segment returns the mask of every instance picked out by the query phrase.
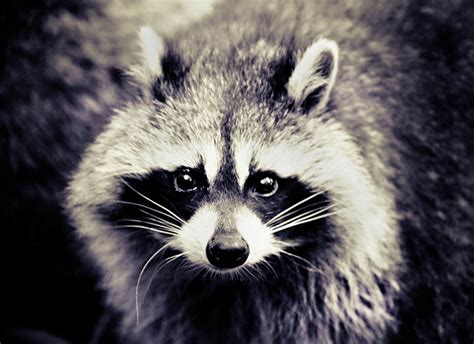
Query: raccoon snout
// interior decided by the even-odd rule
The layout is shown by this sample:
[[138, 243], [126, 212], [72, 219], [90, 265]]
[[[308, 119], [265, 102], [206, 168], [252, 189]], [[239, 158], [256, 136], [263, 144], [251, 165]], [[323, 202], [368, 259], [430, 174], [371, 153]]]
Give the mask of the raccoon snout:
[[206, 249], [206, 254], [208, 259], [211, 264], [219, 268], [229, 269], [237, 267], [245, 263], [249, 255], [249, 247], [247, 242], [239, 235], [224, 235], [215, 235], [208, 243]]

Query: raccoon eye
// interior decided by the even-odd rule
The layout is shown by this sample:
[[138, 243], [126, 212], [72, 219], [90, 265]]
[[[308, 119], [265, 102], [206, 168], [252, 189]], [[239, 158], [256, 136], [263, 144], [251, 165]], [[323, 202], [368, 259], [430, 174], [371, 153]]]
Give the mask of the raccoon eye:
[[253, 194], [254, 194], [261, 197], [269, 197], [275, 194], [278, 189], [278, 183], [277, 179], [271, 176], [265, 175], [267, 176], [261, 176], [263, 177], [257, 179], [254, 184], [252, 190]]
[[198, 187], [198, 182], [196, 177], [194, 173], [189, 169], [185, 169], [178, 171], [174, 176], [174, 186], [176, 191], [181, 192], [190, 192], [195, 191]]

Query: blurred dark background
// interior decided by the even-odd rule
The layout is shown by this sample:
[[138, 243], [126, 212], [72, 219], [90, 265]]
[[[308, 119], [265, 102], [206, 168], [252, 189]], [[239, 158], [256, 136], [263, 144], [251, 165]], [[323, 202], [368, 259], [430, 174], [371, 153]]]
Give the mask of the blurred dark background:
[[[152, 25], [159, 33], [167, 35], [206, 13], [211, 9], [207, 1], [121, 0], [114, 1], [96, 0], [4, 0], [0, 10], [0, 312], [0, 343], [49, 343], [60, 342], [84, 343], [103, 342], [108, 322], [114, 318], [103, 305], [93, 264], [85, 261], [63, 208], [65, 187], [85, 148], [108, 121], [112, 108], [127, 98], [123, 80], [124, 69], [137, 59], [136, 31], [140, 25]], [[436, 119], [417, 129], [418, 121], [398, 123], [400, 137], [410, 141], [406, 128], [413, 127], [413, 132], [423, 132], [436, 125], [440, 134], [418, 146], [418, 155], [406, 152], [416, 169], [408, 178], [418, 181], [432, 162], [443, 161], [445, 165], [437, 167], [445, 174], [427, 176], [434, 181], [413, 185], [412, 193], [421, 199], [425, 195], [434, 196], [423, 201], [428, 204], [425, 223], [440, 222], [431, 210], [441, 208], [451, 217], [472, 213], [471, 203], [458, 201], [453, 195], [451, 202], [441, 191], [449, 189], [449, 194], [472, 193], [474, 181], [472, 159], [461, 159], [472, 152], [472, 132], [473, 124], [471, 99], [457, 96], [459, 91], [446, 81], [446, 93], [434, 95], [430, 101], [443, 104], [446, 98], [465, 110], [457, 116], [467, 123], [463, 132], [463, 122], [451, 119], [450, 113], [438, 113]], [[444, 43], [425, 47], [424, 52], [435, 55], [441, 46], [446, 47], [445, 55], [452, 59], [457, 51], [472, 53], [472, 47], [458, 48], [449, 38], [455, 37], [456, 24], [440, 10], [436, 22], [447, 23], [446, 30], [426, 30], [430, 35], [440, 35], [429, 40], [414, 29], [417, 46], [424, 46], [428, 41]], [[462, 78], [468, 78], [459, 66], [452, 74], [459, 88], [465, 87]], [[474, 12], [463, 12], [458, 15], [467, 22]], [[423, 80], [425, 89], [430, 90], [434, 87], [430, 80]], [[414, 229], [423, 225], [408, 217]], [[463, 226], [471, 225], [468, 219], [458, 217]], [[422, 290], [418, 295], [432, 299], [432, 295]], [[457, 134], [460, 138], [458, 143], [449, 133]], [[417, 165], [420, 155], [427, 161]], [[452, 239], [457, 246], [468, 245]], [[423, 314], [408, 314], [415, 319]], [[420, 262], [427, 260], [420, 252]], [[456, 177], [463, 182], [451, 183]], [[444, 129], [452, 125], [451, 133]], [[426, 236], [436, 238], [429, 231]], [[421, 13], [428, 18], [432, 13]], [[461, 166], [456, 171], [450, 166]], [[466, 185], [459, 193], [460, 185]], [[451, 204], [458, 210], [449, 209]], [[448, 217], [446, 223], [454, 222]]]

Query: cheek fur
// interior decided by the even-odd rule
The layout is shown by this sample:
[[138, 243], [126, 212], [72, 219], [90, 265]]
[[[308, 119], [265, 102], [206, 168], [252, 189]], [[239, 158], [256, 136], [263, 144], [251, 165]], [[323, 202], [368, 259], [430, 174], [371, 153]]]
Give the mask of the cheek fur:
[[171, 246], [176, 249], [186, 253], [187, 258], [194, 263], [204, 265], [208, 265], [209, 263], [206, 256], [206, 247], [216, 228], [218, 221], [218, 213], [211, 206], [205, 205], [196, 211], [196, 213], [191, 217], [187, 223], [183, 225], [176, 239], [171, 242]]
[[[187, 258], [193, 263], [209, 267], [210, 264], [206, 256], [206, 247], [216, 229], [219, 215], [217, 211], [210, 205], [205, 205], [196, 212], [185, 225], [183, 225], [177, 237], [170, 243], [171, 247], [185, 253]], [[234, 212], [236, 229], [249, 246], [249, 256], [245, 264], [254, 264], [258, 263], [269, 256], [278, 254], [281, 246], [274, 236], [269, 228], [263, 224], [256, 214], [243, 205]]]
[[256, 214], [246, 207], [243, 206], [238, 208], [235, 214], [235, 221], [237, 230], [249, 246], [250, 253], [248, 258], [246, 264], [254, 264], [262, 261], [265, 257], [276, 254], [279, 252], [280, 247], [274, 236], [269, 228], [263, 224]]

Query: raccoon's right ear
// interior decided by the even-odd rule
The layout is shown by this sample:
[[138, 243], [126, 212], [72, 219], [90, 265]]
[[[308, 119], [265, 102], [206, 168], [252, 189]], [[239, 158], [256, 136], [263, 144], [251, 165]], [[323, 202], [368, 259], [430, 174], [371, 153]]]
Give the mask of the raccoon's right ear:
[[140, 27], [138, 34], [141, 51], [141, 61], [139, 65], [133, 67], [131, 70], [132, 79], [139, 88], [140, 94], [147, 100], [157, 100], [163, 102], [165, 101], [164, 89], [167, 86], [178, 87], [188, 69], [179, 56], [171, 47], [166, 45], [163, 39], [149, 26]]
[[296, 107], [304, 112], [315, 111], [317, 113], [321, 112], [326, 108], [332, 88], [333, 88], [338, 68], [338, 45], [334, 41], [325, 39], [320, 39], [306, 50], [300, 60], [297, 64], [288, 82], [287, 88], [289, 96], [293, 99]]
[[[140, 47], [140, 63], [130, 68], [130, 75], [134, 83], [139, 87], [141, 92], [145, 91], [148, 88], [155, 83], [155, 81], [163, 77], [162, 63], [161, 62], [166, 51], [165, 44], [162, 38], [149, 26], [144, 26], [139, 29], [138, 34], [138, 39]], [[149, 92], [145, 92], [145, 96], [149, 95]]]

